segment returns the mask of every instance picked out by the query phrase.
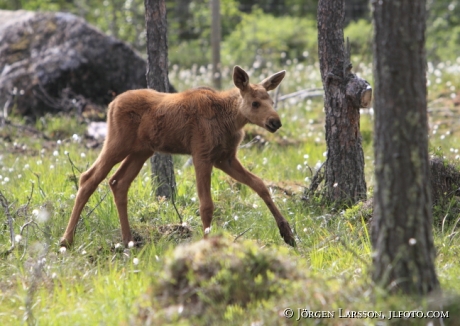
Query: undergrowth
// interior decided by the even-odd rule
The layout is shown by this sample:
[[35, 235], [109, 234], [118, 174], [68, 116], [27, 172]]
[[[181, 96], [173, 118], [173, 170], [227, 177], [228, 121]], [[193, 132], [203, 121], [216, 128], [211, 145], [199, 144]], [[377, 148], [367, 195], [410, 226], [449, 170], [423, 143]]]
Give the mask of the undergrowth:
[[[435, 225], [434, 234], [438, 254], [435, 265], [445, 296], [429, 298], [425, 303], [409, 298], [387, 296], [373, 285], [370, 278], [372, 259], [369, 222], [372, 210], [364, 202], [337, 212], [313, 197], [306, 201], [303, 195], [313, 175], [325, 160], [324, 117], [321, 98], [300, 99], [293, 98], [277, 104], [284, 128], [272, 135], [257, 127], [247, 126], [247, 134], [238, 155], [244, 165], [268, 184], [275, 202], [293, 227], [298, 244], [295, 249], [287, 247], [280, 237], [273, 218], [263, 202], [254, 192], [217, 170], [212, 173], [212, 196], [216, 204], [210, 240], [203, 240], [193, 168], [186, 164], [188, 157], [174, 156], [177, 185], [176, 206], [182, 219], [182, 224], [171, 202], [154, 197], [147, 163], [130, 188], [128, 204], [131, 228], [143, 246], [125, 249], [120, 246], [121, 239], [117, 213], [107, 181], [103, 182], [87, 204], [78, 227], [73, 248], [63, 252], [58, 244], [68, 220], [76, 194], [78, 175], [94, 162], [102, 147], [84, 136], [85, 122], [70, 116], [47, 116], [36, 122], [34, 130], [24, 129], [21, 118], [11, 117], [14, 123], [0, 128], [0, 190], [6, 200], [0, 214], [3, 225], [0, 231], [0, 252], [7, 253], [0, 261], [0, 324], [77, 325], [289, 325], [301, 320], [306, 324], [349, 325], [375, 325], [389, 322], [390, 311], [449, 311], [451, 317], [444, 320], [446, 325], [454, 325], [459, 313], [457, 296], [460, 291], [458, 255], [460, 250], [458, 215], [451, 211], [452, 218], [441, 226]], [[452, 102], [460, 83], [454, 66], [430, 67], [430, 145], [452, 161], [458, 160], [458, 129], [454, 119], [444, 117], [459, 116]], [[293, 62], [287, 69], [287, 78], [282, 84], [281, 95], [307, 88], [321, 87], [318, 67]], [[373, 188], [372, 110], [364, 110], [361, 123], [369, 198]], [[171, 68], [172, 83], [179, 89], [209, 84], [211, 73], [207, 68], [183, 71]], [[373, 312], [374, 318], [338, 318], [352, 311]], [[370, 80], [370, 66], [356, 65], [360, 75]], [[332, 312], [335, 318], [322, 318], [308, 313]], [[263, 78], [272, 71], [262, 69], [251, 73]], [[230, 85], [230, 69], [224, 69], [224, 84]], [[420, 319], [410, 317], [404, 321], [418, 326]], [[12, 223], [14, 244], [11, 249], [9, 219]], [[434, 210], [435, 214], [446, 215], [455, 202], [446, 210]]]

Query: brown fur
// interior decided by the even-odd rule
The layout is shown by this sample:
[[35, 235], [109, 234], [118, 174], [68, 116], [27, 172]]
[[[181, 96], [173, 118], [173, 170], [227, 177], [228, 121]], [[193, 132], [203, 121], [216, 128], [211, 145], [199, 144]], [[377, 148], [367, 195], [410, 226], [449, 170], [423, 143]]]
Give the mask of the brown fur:
[[156, 151], [174, 154], [192, 154], [197, 180], [197, 190], [200, 201], [200, 214], [204, 229], [210, 227], [214, 208], [210, 190], [212, 167], [217, 167], [238, 181], [251, 187], [263, 199], [275, 218], [281, 234], [287, 244], [294, 246], [295, 241], [288, 223], [274, 204], [267, 189], [262, 180], [242, 167], [236, 156], [237, 148], [243, 137], [243, 126], [248, 123], [254, 123], [272, 132], [276, 131], [281, 125], [280, 118], [272, 106], [273, 102], [267, 92], [277, 87], [284, 77], [285, 71], [274, 74], [258, 84], [250, 84], [248, 74], [237, 65], [234, 69], [233, 79], [237, 88], [228, 91], [220, 92], [204, 87], [173, 94], [161, 93], [148, 89], [128, 91], [120, 95], [109, 105], [108, 116], [108, 134], [101, 153], [90, 169], [80, 176], [80, 186], [67, 228], [61, 240], [61, 245], [68, 246], [72, 244], [77, 223], [82, 210], [91, 195], [116, 163], [123, 162], [109, 181], [119, 214], [123, 241], [126, 246], [132, 239], [127, 213], [127, 195], [129, 187], [147, 159]]

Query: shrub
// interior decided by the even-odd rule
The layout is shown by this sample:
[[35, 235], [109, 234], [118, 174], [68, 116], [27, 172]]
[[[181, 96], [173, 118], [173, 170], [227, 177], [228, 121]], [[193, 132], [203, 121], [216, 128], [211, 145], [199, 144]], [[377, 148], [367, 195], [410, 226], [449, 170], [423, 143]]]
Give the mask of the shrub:
[[348, 26], [344, 29], [344, 33], [345, 41], [348, 37], [350, 43], [351, 49], [351, 54], [359, 57], [368, 62], [372, 60], [372, 41], [373, 37], [372, 32], [372, 24], [368, 21], [364, 19], [359, 20], [350, 22]]
[[286, 259], [288, 252], [281, 253], [260, 249], [252, 242], [248, 241], [240, 243], [235, 243], [226, 237], [214, 237], [187, 245], [183, 245], [175, 249], [173, 253], [167, 256], [164, 271], [154, 290], [154, 301], [160, 300], [165, 307], [176, 304], [184, 304], [184, 315], [198, 315], [208, 308], [216, 305], [223, 306], [236, 304], [243, 307], [253, 301], [266, 300], [272, 296], [284, 293], [288, 287], [289, 283], [300, 278], [295, 263]]
[[310, 19], [293, 17], [275, 17], [268, 14], [264, 14], [259, 8], [250, 14], [243, 14], [241, 23], [237, 25], [235, 29], [225, 40], [222, 45], [222, 61], [224, 65], [232, 64], [236, 62], [245, 66], [253, 66], [257, 68], [268, 62], [276, 63], [294, 59], [304, 60], [308, 59], [311, 63], [317, 61], [317, 31], [315, 21]]

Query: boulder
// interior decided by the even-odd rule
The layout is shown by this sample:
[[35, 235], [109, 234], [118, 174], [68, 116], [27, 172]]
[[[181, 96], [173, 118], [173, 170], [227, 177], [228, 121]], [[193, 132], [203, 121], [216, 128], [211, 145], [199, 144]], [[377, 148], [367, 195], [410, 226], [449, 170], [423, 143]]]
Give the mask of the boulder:
[[59, 13], [0, 10], [0, 112], [3, 108], [3, 117], [13, 110], [18, 114], [38, 117], [47, 112], [54, 112], [75, 110], [79, 112], [95, 106], [103, 108], [118, 94], [130, 89], [146, 88], [146, 61], [127, 44], [103, 33], [77, 16], [67, 13]]

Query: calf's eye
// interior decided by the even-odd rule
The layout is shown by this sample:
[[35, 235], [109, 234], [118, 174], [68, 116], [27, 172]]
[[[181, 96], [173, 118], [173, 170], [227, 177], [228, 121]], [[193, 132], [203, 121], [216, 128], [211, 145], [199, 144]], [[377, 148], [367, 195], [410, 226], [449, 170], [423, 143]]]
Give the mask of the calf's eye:
[[252, 107], [257, 108], [261, 105], [260, 104], [259, 102], [252, 102]]

